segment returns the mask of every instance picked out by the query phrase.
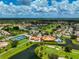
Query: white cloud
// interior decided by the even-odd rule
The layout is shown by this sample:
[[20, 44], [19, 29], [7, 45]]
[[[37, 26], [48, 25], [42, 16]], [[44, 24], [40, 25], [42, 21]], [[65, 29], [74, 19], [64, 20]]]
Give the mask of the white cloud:
[[16, 6], [11, 3], [9, 4], [11, 5], [8, 5], [4, 4], [1, 0], [0, 5], [0, 13], [3, 15], [24, 15], [29, 13], [32, 12], [31, 9], [31, 7], [22, 5], [20, 6]]
[[[53, 12], [52, 13], [54, 12], [57, 13], [62, 13], [60, 14], [64, 13], [67, 14], [65, 13], [70, 14], [78, 13], [77, 12], [78, 12], [79, 14], [79, 12], [78, 11], [76, 12], [77, 11], [75, 10], [79, 10], [79, 0], [75, 1], [71, 4], [69, 4], [67, 0], [65, 0], [61, 2], [57, 2], [54, 0], [52, 0], [52, 5], [50, 6], [48, 6], [48, 0], [36, 0], [32, 2], [31, 3], [29, 6], [25, 5], [14, 5], [13, 3], [9, 3], [11, 4], [9, 5], [4, 4], [1, 0], [0, 5], [0, 15], [6, 15], [9, 16], [7, 15], [12, 16], [16, 15], [14, 16], [19, 15], [29, 15], [27, 14], [36, 15], [40, 13], [38, 12], [40, 12], [44, 13], [42, 12], [47, 13]], [[60, 11], [62, 10], [67, 10], [65, 11]], [[36, 12], [35, 13], [35, 11], [36, 11]]]

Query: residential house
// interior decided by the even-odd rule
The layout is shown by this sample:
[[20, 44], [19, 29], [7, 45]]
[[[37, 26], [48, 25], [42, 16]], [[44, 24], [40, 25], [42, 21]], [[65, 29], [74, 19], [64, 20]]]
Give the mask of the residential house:
[[44, 35], [42, 38], [43, 41], [55, 41], [56, 37], [54, 36], [48, 35]]
[[56, 37], [54, 36], [49, 35], [46, 35], [42, 36], [31, 36], [29, 37], [29, 41], [35, 42], [48, 41], [55, 41]]
[[4, 41], [0, 41], [0, 48], [2, 48], [6, 47], [9, 43]]

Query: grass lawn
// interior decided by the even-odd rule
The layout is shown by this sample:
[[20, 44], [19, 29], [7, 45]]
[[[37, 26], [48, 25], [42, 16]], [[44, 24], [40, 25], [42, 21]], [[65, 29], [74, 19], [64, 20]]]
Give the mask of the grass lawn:
[[23, 39], [19, 41], [18, 44], [19, 45], [23, 43], [28, 41], [28, 39]]
[[74, 39], [72, 40], [73, 44], [79, 44], [79, 41], [78, 43], [77, 39]]
[[[47, 59], [48, 54], [54, 53], [55, 54], [61, 57], [66, 57], [67, 56], [69, 57], [65, 59], [68, 59], [72, 57], [74, 59], [79, 59], [79, 50], [72, 50], [72, 52], [70, 53], [64, 52], [61, 47], [57, 46], [54, 48], [49, 47], [45, 46], [43, 46], [43, 50], [41, 50], [42, 54], [43, 55], [42, 59]], [[36, 54], [39, 56], [39, 52], [37, 51], [41, 51], [39, 50], [41, 47], [42, 46], [38, 47], [35, 49]]]
[[[7, 46], [4, 48], [0, 49], [0, 54], [6, 51], [7, 50], [11, 49], [12, 47], [12, 46], [11, 42], [13, 41], [7, 40], [5, 41], [9, 43], [8, 46]], [[17, 45], [21, 45], [23, 43], [27, 42], [29, 40], [27, 39], [21, 39], [23, 40], [19, 40]]]
[[[12, 48], [7, 51], [4, 52], [0, 54], [0, 59], [7, 59], [14, 55], [15, 55], [20, 52], [28, 48], [34, 44], [26, 43], [26, 40], [23, 44], [23, 41], [22, 44], [18, 45], [16, 48]], [[25, 45], [28, 44], [28, 46]]]
[[56, 44], [58, 43], [54, 41], [51, 41], [47, 42], [42, 42], [45, 44], [54, 45], [52, 44]]

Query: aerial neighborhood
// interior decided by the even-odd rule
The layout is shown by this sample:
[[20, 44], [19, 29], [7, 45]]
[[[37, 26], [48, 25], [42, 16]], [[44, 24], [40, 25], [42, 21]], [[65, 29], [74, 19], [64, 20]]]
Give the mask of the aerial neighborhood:
[[[79, 59], [78, 54], [79, 56], [78, 51], [79, 53], [79, 23], [77, 22], [70, 21], [72, 22], [64, 21], [31, 21], [30, 23], [30, 21], [27, 23], [24, 22], [18, 23], [19, 22], [15, 23], [15, 20], [13, 24], [9, 23], [6, 23], [0, 24], [0, 59], [9, 59], [7, 58], [15, 59], [16, 56], [18, 59], [17, 54], [19, 55], [23, 50], [24, 52], [25, 48], [27, 52], [31, 47], [35, 47], [37, 48], [35, 48], [32, 50], [33, 52], [30, 52], [28, 56], [29, 59], [30, 59], [30, 55], [31, 55], [31, 57], [34, 52], [40, 59], [47, 59], [45, 58], [50, 59], [52, 58], [57, 59]], [[39, 59], [35, 56], [34, 59], [37, 58], [35, 59]], [[36, 46], [37, 44], [37, 47]], [[49, 51], [51, 52], [48, 52]], [[28, 52], [27, 53], [28, 55]], [[53, 56], [55, 57], [52, 57]], [[76, 57], [73, 57], [74, 56]]]

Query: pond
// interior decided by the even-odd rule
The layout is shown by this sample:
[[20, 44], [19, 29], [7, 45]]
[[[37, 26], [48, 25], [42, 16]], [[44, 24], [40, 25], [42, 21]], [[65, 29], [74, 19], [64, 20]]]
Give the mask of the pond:
[[71, 45], [72, 46], [72, 50], [73, 49], [79, 50], [79, 44], [75, 44], [71, 41], [73, 40], [68, 39], [64, 40], [66, 41], [66, 44], [57, 44], [60, 46], [66, 47], [67, 45]]
[[10, 58], [8, 59], [40, 59], [35, 53], [34, 51], [35, 49], [38, 45], [34, 45], [29, 48], [30, 49], [25, 50], [22, 52], [18, 54], [13, 56]]
[[19, 36], [18, 36], [12, 39], [13, 40], [18, 40], [18, 41], [23, 39], [27, 37], [25, 35], [21, 35]]

